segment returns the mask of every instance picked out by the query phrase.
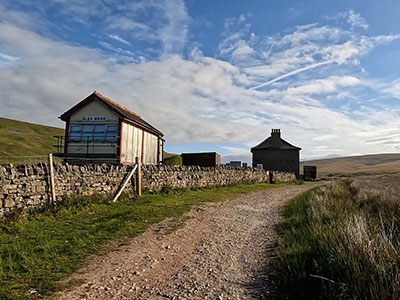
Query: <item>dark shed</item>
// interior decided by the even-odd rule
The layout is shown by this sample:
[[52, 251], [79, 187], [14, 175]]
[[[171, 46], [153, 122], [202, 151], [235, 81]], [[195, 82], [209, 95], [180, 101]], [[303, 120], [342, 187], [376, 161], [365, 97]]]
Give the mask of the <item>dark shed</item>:
[[305, 180], [307, 181], [314, 180], [317, 178], [317, 167], [315, 166], [303, 166], [304, 181]]
[[292, 145], [281, 138], [281, 134], [280, 129], [272, 129], [271, 136], [266, 139], [255, 147], [251, 148], [251, 151], [253, 155], [252, 162], [254, 167], [258, 165], [258, 164], [262, 164], [264, 169], [274, 171], [294, 172], [299, 179], [299, 151], [302, 149], [293, 145]]
[[220, 164], [220, 156], [218, 153], [214, 152], [205, 152], [201, 153], [183, 153], [181, 154], [182, 160], [182, 165], [189, 166], [189, 165], [193, 165], [205, 167], [216, 166]]

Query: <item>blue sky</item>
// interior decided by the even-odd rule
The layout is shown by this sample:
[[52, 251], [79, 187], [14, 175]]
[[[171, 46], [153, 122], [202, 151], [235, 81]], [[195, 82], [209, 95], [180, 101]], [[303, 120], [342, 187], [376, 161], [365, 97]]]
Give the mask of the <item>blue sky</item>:
[[301, 159], [389, 152], [399, 152], [400, 140], [400, 1], [269, 1], [149, 0], [145, 1], [71, 0], [24, 1], [0, 0], [0, 116], [61, 127], [63, 123], [56, 117], [96, 90], [138, 113], [146, 120], [165, 133], [167, 151], [176, 152], [218, 151], [225, 161], [241, 159], [250, 163], [251, 157], [249, 149], [268, 137], [272, 128], [280, 128], [284, 139], [302, 148]]

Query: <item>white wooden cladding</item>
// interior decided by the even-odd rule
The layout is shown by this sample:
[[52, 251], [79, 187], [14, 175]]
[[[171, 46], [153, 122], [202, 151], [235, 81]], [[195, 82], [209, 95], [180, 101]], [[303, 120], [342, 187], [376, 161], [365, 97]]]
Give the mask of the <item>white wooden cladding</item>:
[[85, 123], [89, 121], [83, 118], [87, 118], [99, 116], [105, 117], [106, 121], [110, 121], [117, 122], [119, 118], [116, 114], [109, 109], [103, 104], [102, 104], [97, 101], [91, 101], [83, 107], [78, 110], [71, 115], [70, 118], [70, 122], [80, 122]]
[[121, 145], [121, 161], [131, 163], [135, 162], [135, 158], [137, 157], [141, 158], [142, 140], [142, 130], [124, 122], [120, 125], [122, 126]]
[[[122, 130], [121, 153], [121, 161], [127, 163], [134, 163], [137, 156], [140, 160], [143, 157], [142, 163], [146, 164], [158, 164], [158, 157], [159, 153], [158, 148], [158, 138], [157, 136], [142, 130], [128, 123], [122, 122]], [[143, 147], [143, 154], [142, 151], [142, 145]]]

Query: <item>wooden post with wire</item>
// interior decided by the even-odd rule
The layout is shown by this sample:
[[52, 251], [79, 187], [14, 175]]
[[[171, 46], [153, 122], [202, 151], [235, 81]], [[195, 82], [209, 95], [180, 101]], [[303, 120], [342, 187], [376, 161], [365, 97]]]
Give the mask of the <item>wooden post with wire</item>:
[[137, 156], [136, 158], [137, 169], [136, 178], [136, 192], [138, 196], [141, 196], [142, 194], [142, 179], [141, 168], [142, 164], [141, 161]]
[[116, 202], [119, 197], [127, 184], [133, 175], [136, 170], [136, 168], [139, 166], [135, 165], [132, 169], [129, 174], [125, 179], [123, 183], [120, 187], [120, 188], [115, 196], [113, 200], [113, 202]]
[[48, 156], [49, 162], [49, 179], [51, 194], [51, 203], [55, 203], [56, 201], [55, 187], [54, 180], [54, 175], [53, 158], [52, 154], [51, 152]]

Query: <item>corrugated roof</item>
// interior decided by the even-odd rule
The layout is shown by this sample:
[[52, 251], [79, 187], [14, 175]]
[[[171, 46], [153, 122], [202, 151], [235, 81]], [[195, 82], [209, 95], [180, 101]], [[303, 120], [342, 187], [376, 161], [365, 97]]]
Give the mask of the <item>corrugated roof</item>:
[[295, 146], [280, 138], [280, 145], [277, 147], [273, 147], [272, 145], [272, 141], [271, 137], [269, 137], [262, 142], [254, 147], [251, 148], [251, 152], [254, 150], [266, 150], [270, 149], [291, 150], [301, 150], [301, 148]]
[[144, 120], [137, 114], [123, 106], [115, 102], [109, 98], [104, 96], [100, 92], [94, 91], [93, 93], [80, 102], [64, 113], [59, 117], [61, 120], [66, 121], [70, 116], [72, 114], [79, 109], [88, 103], [94, 100], [98, 101], [108, 107], [116, 113], [120, 118], [125, 119], [134, 123], [145, 129], [154, 133], [159, 136], [163, 136], [163, 133], [148, 123]]

